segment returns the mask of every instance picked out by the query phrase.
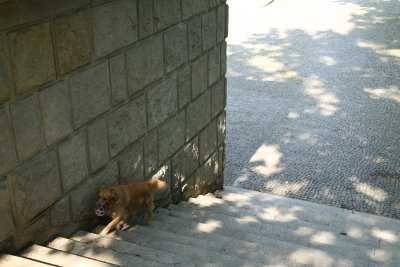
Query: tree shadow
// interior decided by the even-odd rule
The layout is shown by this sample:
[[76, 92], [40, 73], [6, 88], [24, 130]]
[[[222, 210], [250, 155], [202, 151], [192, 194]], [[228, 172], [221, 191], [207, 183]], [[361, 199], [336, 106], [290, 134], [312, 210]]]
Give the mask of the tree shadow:
[[[228, 44], [227, 157], [227, 163], [225, 171], [225, 184], [261, 191], [400, 219], [400, 47], [400, 9], [398, 1], [331, 1], [340, 8], [352, 8], [356, 10], [346, 20], [346, 28], [338, 31], [333, 28], [308, 30], [299, 28], [270, 28], [261, 33], [255, 33], [245, 41]], [[281, 20], [291, 20], [286, 16]]]

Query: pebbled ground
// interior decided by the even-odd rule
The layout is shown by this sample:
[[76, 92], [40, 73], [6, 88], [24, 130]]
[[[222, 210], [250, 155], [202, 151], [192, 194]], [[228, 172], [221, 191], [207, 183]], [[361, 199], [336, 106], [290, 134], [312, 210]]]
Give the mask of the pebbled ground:
[[276, 0], [268, 6], [262, 7], [268, 1], [253, 1], [227, 0], [230, 6], [228, 48], [228, 72], [227, 125], [225, 183], [229, 185], [371, 213], [400, 219], [400, 2], [396, 0], [379, 1], [365, 0]]

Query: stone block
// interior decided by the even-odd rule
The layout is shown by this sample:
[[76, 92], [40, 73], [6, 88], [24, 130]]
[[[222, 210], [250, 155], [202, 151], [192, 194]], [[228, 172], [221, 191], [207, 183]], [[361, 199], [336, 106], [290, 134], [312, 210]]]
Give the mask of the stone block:
[[96, 117], [107, 110], [111, 107], [110, 100], [110, 95], [109, 76], [107, 62], [103, 62], [84, 71], [70, 78], [70, 87], [72, 103], [74, 124], [76, 128], [81, 126], [90, 120]]
[[182, 198], [184, 200], [186, 200], [191, 197], [196, 197], [198, 196], [200, 192], [199, 187], [195, 182], [195, 175], [193, 175], [187, 179], [181, 184]]
[[108, 162], [109, 156], [106, 120], [103, 117], [95, 122], [87, 128], [87, 137], [88, 145], [89, 159], [90, 169], [92, 173], [96, 171], [101, 167]]
[[18, 225], [24, 225], [32, 219], [38, 214], [52, 205], [55, 201], [61, 197], [61, 186], [58, 162], [57, 161], [57, 153], [53, 150], [42, 153], [37, 157], [21, 166], [10, 174], [10, 178], [14, 185], [16, 214]]
[[164, 41], [165, 63], [165, 68], [167, 73], [171, 72], [178, 67], [188, 60], [187, 37], [187, 25], [178, 24], [164, 33]]
[[220, 0], [209, 0], [210, 7], [214, 7], [218, 5], [220, 2]]
[[69, 196], [65, 196], [64, 198], [55, 203], [50, 211], [51, 226], [53, 227], [57, 227], [65, 224], [71, 221], [70, 202]]
[[136, 182], [140, 182], [144, 180], [144, 171], [143, 148], [143, 142], [138, 142], [126, 149], [119, 158], [120, 178], [120, 182], [123, 184]]
[[13, 220], [12, 213], [10, 198], [10, 188], [7, 177], [0, 177], [0, 211], [2, 215], [2, 219], [0, 221], [0, 242], [4, 241], [4, 240], [13, 235], [15, 228]]
[[8, 171], [15, 166], [16, 162], [17, 162], [16, 158], [16, 154], [14, 151], [13, 141], [10, 124], [5, 107], [0, 110], [0, 129], [2, 129], [0, 132], [0, 175]]
[[224, 144], [226, 136], [226, 113], [225, 111], [217, 117], [217, 136], [218, 146], [220, 146]]
[[224, 41], [221, 45], [221, 76], [224, 76], [226, 74], [227, 68], [227, 43], [225, 42]]
[[17, 235], [24, 235], [32, 233], [40, 232], [50, 228], [50, 217], [49, 212], [45, 211], [37, 216], [31, 221], [26, 225], [24, 225], [24, 227], [22, 231], [19, 231]]
[[9, 34], [9, 38], [11, 65], [11, 70], [14, 80], [16, 93], [22, 93], [56, 78], [56, 74], [54, 60], [52, 39], [51, 36], [50, 23], [48, 22], [26, 28], [20, 29]]
[[141, 39], [145, 38], [149, 36], [153, 33], [154, 29], [153, 20], [153, 1], [145, 0], [138, 0], [138, 27], [139, 39]]
[[229, 18], [229, 6], [225, 4], [225, 38], [229, 37], [228, 36]]
[[114, 105], [128, 98], [127, 81], [125, 63], [125, 59], [124, 54], [120, 54], [120, 55], [114, 57], [109, 60], [110, 72], [111, 87], [112, 95], [112, 102]]
[[199, 186], [201, 195], [206, 193], [210, 191], [209, 190], [216, 182], [220, 173], [220, 167], [218, 157], [218, 153], [214, 153], [203, 165], [198, 168], [195, 174], [195, 184]]
[[219, 167], [220, 165], [219, 171], [218, 178], [216, 182], [218, 183], [216, 184], [223, 184], [224, 180], [224, 176], [225, 162], [225, 146], [220, 146], [218, 150], [218, 157]]
[[109, 144], [110, 156], [113, 157], [129, 145], [137, 140], [146, 133], [147, 129], [146, 124], [146, 103], [145, 97], [141, 95], [118, 109], [112, 112], [108, 117], [107, 124], [108, 124]]
[[186, 19], [207, 10], [209, 6], [208, 0], [182, 0], [182, 19]]
[[203, 51], [205, 51], [213, 47], [216, 43], [216, 14], [215, 10], [212, 11], [202, 16], [202, 47]]
[[144, 160], [145, 172], [145, 176], [147, 176], [156, 169], [158, 165], [157, 162], [158, 155], [157, 150], [157, 131], [155, 130], [144, 137], [143, 141], [144, 143]]
[[221, 70], [220, 63], [220, 47], [218, 46], [216, 46], [209, 52], [208, 57], [208, 84], [209, 86], [216, 82], [220, 77], [220, 68]]
[[63, 184], [64, 192], [68, 192], [85, 179], [88, 175], [87, 159], [86, 148], [85, 136], [82, 132], [78, 134], [71, 137], [66, 141], [62, 143], [59, 147], [59, 153], [60, 167]]
[[90, 62], [92, 53], [91, 48], [92, 47], [91, 40], [91, 34], [89, 18], [85, 10], [71, 15], [58, 17], [53, 20], [55, 41], [54, 44], [56, 50], [58, 70], [61, 75], [65, 74], [73, 70]]
[[39, 91], [39, 99], [42, 112], [42, 118], [44, 129], [46, 144], [49, 145], [53, 143], [71, 133], [73, 129], [71, 119], [71, 111], [69, 95], [67, 86], [67, 82], [62, 81], [43, 90]]
[[215, 152], [217, 148], [217, 125], [216, 120], [213, 120], [199, 135], [199, 141], [200, 159], [200, 163], [204, 162], [207, 158], [209, 158], [211, 154]]
[[16, 144], [17, 153], [19, 161], [23, 161], [32, 155], [40, 150], [42, 145], [42, 136], [40, 112], [37, 97], [36, 95], [31, 95], [10, 105], [12, 122], [13, 122], [14, 133]]
[[8, 57], [9, 53], [7, 50], [6, 42], [6, 38], [4, 34], [0, 34], [0, 104], [6, 101], [10, 98], [11, 92], [11, 86], [9, 69], [8, 62]]
[[118, 184], [118, 167], [116, 161], [112, 161], [101, 172], [87, 180], [71, 193], [71, 208], [72, 212], [73, 220], [81, 220], [90, 217], [94, 217], [93, 207], [94, 207], [97, 200], [98, 192], [99, 189], [104, 187], [111, 186]]
[[158, 129], [158, 162], [161, 163], [163, 162], [174, 153], [184, 144], [185, 138], [185, 112], [183, 111], [177, 115], [168, 121], [168, 122]]
[[181, 13], [180, 0], [154, 0], [154, 23], [156, 31], [158, 31], [166, 28], [174, 24], [179, 22], [181, 18]]
[[114, 1], [92, 8], [92, 18], [95, 54], [97, 58], [108, 54], [116, 50], [126, 46], [138, 40], [137, 25], [136, 0], [117, 0], [119, 1]]
[[134, 47], [126, 52], [126, 57], [127, 61], [127, 65], [128, 85], [129, 95], [132, 95], [143, 89], [146, 86], [150, 84], [163, 77], [164, 73], [164, 60], [162, 39], [159, 35], [145, 40], [139, 43]]
[[226, 9], [225, 5], [219, 5], [217, 9], [217, 41], [218, 43], [224, 40], [225, 38], [225, 33], [226, 15]]
[[201, 37], [202, 31], [201, 18], [202, 17], [198, 16], [188, 22], [188, 51], [189, 59], [191, 60], [195, 58], [201, 54], [202, 48], [202, 35]]
[[163, 190], [159, 191], [155, 191], [154, 198], [155, 201], [163, 199], [171, 195], [171, 166], [170, 162], [166, 162], [166, 163], [162, 165], [154, 175], [152, 175], [151, 179], [158, 179], [163, 181], [167, 183], [167, 187]]
[[177, 75], [173, 74], [152, 88], [147, 92], [147, 106], [148, 110], [147, 114], [148, 118], [148, 126], [150, 130], [154, 128], [177, 112], [178, 108], [177, 80]]
[[206, 92], [193, 102], [187, 106], [186, 122], [186, 140], [189, 140], [211, 121], [211, 110], [210, 91], [206, 91]]
[[208, 82], [207, 77], [208, 72], [207, 68], [208, 64], [207, 59], [207, 55], [203, 56], [192, 64], [191, 82], [192, 84], [192, 99], [194, 99], [197, 97], [207, 89]]
[[173, 184], [178, 184], [179, 186], [186, 180], [190, 177], [199, 166], [199, 159], [200, 155], [199, 148], [199, 143], [198, 138], [196, 138], [187, 144], [174, 155], [172, 159], [172, 174]]
[[225, 94], [225, 83], [223, 78], [220, 79], [210, 88], [211, 92], [211, 101], [212, 117], [214, 117], [224, 110], [225, 104], [224, 106]]
[[178, 72], [178, 95], [179, 109], [183, 108], [186, 104], [190, 102], [191, 98], [191, 70], [190, 66], [186, 66]]

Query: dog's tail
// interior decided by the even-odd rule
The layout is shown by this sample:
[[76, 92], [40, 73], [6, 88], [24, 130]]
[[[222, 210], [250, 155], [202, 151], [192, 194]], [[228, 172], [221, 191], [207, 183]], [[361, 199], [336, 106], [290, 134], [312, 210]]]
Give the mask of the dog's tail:
[[149, 180], [149, 182], [152, 186], [154, 189], [159, 190], [165, 189], [167, 186], [166, 182], [163, 181], [156, 178], [152, 178], [154, 179]]

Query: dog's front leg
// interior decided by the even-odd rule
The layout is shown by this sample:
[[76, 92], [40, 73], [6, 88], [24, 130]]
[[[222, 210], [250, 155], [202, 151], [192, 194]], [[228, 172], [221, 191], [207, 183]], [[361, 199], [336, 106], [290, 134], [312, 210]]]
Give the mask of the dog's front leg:
[[101, 231], [100, 235], [105, 235], [116, 225], [120, 222], [122, 218], [120, 217], [122, 216], [118, 216], [116, 217]]

